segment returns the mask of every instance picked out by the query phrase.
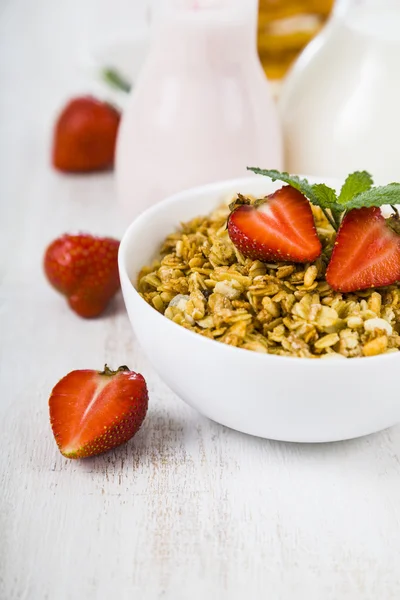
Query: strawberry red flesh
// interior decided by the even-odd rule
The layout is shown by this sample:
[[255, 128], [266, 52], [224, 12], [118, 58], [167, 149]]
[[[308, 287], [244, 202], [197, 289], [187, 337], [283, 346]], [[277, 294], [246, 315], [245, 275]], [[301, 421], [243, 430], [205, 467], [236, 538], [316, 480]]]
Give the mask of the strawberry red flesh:
[[44, 267], [47, 278], [54, 288], [67, 297], [70, 307], [79, 315], [85, 318], [95, 317], [101, 314], [120, 287], [117, 259], [119, 246], [119, 241], [111, 238], [98, 238], [87, 234], [73, 235], [66, 234], [52, 242], [45, 252]]
[[68, 458], [82, 458], [103, 453], [130, 440], [139, 429], [146, 415], [148, 404], [148, 395], [145, 380], [141, 375], [131, 371], [125, 366], [114, 372], [106, 367], [103, 373], [91, 370], [77, 370], [70, 373], [56, 384], [49, 399], [50, 419], [53, 433], [61, 453]]
[[312, 211], [309, 203], [303, 194], [290, 186], [285, 186], [266, 198], [265, 202], [254, 205], [241, 205], [234, 209], [228, 220], [228, 230], [231, 240], [243, 255], [254, 260], [271, 261], [313, 262], [320, 254], [322, 247], [316, 231]]
[[120, 113], [112, 106], [89, 96], [73, 99], [67, 104], [59, 116], [56, 123], [54, 133], [52, 162], [56, 169], [67, 172], [87, 172], [104, 170], [112, 167], [114, 162], [115, 148], [120, 119]]
[[391, 228], [390, 223], [396, 224], [396, 220], [385, 219], [378, 207], [352, 209], [344, 218], [338, 233], [330, 262], [326, 274], [326, 279], [332, 288], [341, 292], [350, 292], [369, 288], [389, 285], [400, 281], [400, 236]]

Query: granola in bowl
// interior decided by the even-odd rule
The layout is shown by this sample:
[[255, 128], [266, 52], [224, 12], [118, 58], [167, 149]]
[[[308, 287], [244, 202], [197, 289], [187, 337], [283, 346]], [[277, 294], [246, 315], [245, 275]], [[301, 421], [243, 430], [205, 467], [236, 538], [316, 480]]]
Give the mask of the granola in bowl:
[[[206, 216], [197, 217], [182, 225], [178, 231], [168, 235], [161, 247], [159, 258], [151, 265], [143, 268], [139, 274], [137, 288], [143, 299], [170, 320], [196, 333], [226, 344], [257, 352], [285, 356], [311, 358], [346, 358], [375, 356], [380, 354], [398, 352], [400, 345], [400, 287], [395, 283], [381, 287], [344, 292], [333, 289], [326, 279], [326, 272], [337, 237], [331, 214], [319, 206], [310, 206], [320, 244], [319, 256], [313, 261], [301, 262], [286, 260], [262, 260], [244, 255], [233, 242], [227, 224], [233, 209], [224, 204]], [[254, 205], [254, 199], [246, 199], [247, 204]]]

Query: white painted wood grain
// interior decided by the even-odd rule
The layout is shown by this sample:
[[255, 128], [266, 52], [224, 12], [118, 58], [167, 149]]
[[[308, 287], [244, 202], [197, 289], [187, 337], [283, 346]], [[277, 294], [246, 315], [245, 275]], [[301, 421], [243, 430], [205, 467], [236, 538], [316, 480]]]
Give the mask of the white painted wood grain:
[[[112, 176], [65, 177], [52, 173], [47, 164], [52, 119], [61, 101], [75, 91], [85, 91], [85, 80], [74, 62], [84, 35], [89, 35], [91, 15], [101, 4], [94, 1], [9, 0], [0, 4], [0, 197], [1, 201], [0, 268], [0, 600], [93, 600], [124, 599], [157, 600], [262, 600], [398, 600], [400, 593], [400, 427], [361, 440], [316, 446], [276, 443], [244, 436], [202, 418], [170, 392], [154, 373], [133, 338], [120, 297], [103, 319], [86, 322], [74, 316], [60, 297], [47, 286], [40, 267], [45, 244], [63, 231], [78, 230], [121, 235], [125, 225], [117, 210]], [[52, 386], [71, 368], [100, 368], [106, 361], [113, 366], [126, 363], [146, 376], [150, 391], [150, 411], [142, 429], [130, 444], [104, 456], [80, 462], [65, 460], [58, 452], [49, 427], [47, 401]]]

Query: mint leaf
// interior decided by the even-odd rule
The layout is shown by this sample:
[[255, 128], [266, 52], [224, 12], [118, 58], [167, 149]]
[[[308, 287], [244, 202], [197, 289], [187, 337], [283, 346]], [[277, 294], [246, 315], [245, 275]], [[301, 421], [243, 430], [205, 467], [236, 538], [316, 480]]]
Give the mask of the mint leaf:
[[310, 200], [313, 195], [312, 188], [307, 179], [302, 179], [297, 176], [288, 174], [287, 172], [282, 172], [275, 170], [266, 170], [255, 167], [247, 167], [247, 170], [254, 172], [256, 174], [262, 175], [268, 177], [274, 181], [278, 180], [291, 186], [307, 196]]
[[386, 186], [372, 188], [355, 196], [347, 202], [345, 207], [342, 206], [342, 209], [350, 210], [354, 208], [373, 207], [379, 207], [385, 205], [393, 205], [400, 204], [400, 183], [392, 183]]
[[337, 198], [335, 190], [331, 188], [324, 184], [312, 184], [312, 190], [316, 197], [318, 201], [317, 205], [323, 208], [335, 209], [337, 206]]
[[309, 183], [307, 179], [302, 179], [295, 175], [291, 175], [286, 172], [280, 172], [276, 170], [266, 170], [254, 167], [248, 167], [247, 169], [257, 174], [269, 177], [273, 181], [281, 181], [287, 184], [296, 189], [306, 196], [313, 204], [319, 205], [318, 200], [318, 196], [314, 194], [313, 190], [313, 186]]
[[348, 176], [345, 181], [341, 189], [340, 194], [338, 200], [339, 204], [345, 205], [354, 198], [354, 196], [358, 195], [371, 189], [373, 182], [372, 176], [366, 171], [356, 171]]
[[297, 176], [288, 174], [287, 172], [280, 172], [276, 170], [265, 170], [248, 166], [248, 170], [249, 170], [255, 173], [269, 177], [274, 181], [279, 180], [295, 188], [307, 197], [311, 203], [324, 209], [330, 209], [342, 212], [345, 210], [337, 201], [336, 192], [324, 184], [310, 184], [307, 179], [302, 179]]

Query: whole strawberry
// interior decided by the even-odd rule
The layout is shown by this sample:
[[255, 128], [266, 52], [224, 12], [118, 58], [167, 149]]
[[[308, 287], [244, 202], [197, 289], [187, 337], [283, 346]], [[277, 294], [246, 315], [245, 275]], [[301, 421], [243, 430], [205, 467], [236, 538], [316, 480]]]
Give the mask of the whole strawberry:
[[73, 99], [66, 105], [57, 120], [54, 133], [52, 161], [55, 168], [67, 172], [87, 172], [104, 170], [113, 167], [116, 141], [120, 120], [120, 113], [114, 107], [89, 96]]
[[81, 317], [89, 318], [98, 316], [105, 310], [110, 300], [120, 288], [117, 257], [118, 257], [119, 241], [111, 238], [101, 238], [86, 234], [70, 235], [66, 234], [51, 243], [45, 252], [44, 263], [44, 270], [49, 281], [54, 288], [67, 297], [69, 306]]
[[74, 370], [58, 382], [52, 391], [49, 401], [50, 420], [54, 436], [60, 451], [65, 457], [73, 459], [88, 457], [100, 454], [116, 447], [130, 440], [139, 429], [146, 415], [148, 404], [148, 395], [146, 383], [142, 375], [135, 373], [124, 365], [115, 371], [110, 370], [106, 364], [104, 371], [84, 370]]

